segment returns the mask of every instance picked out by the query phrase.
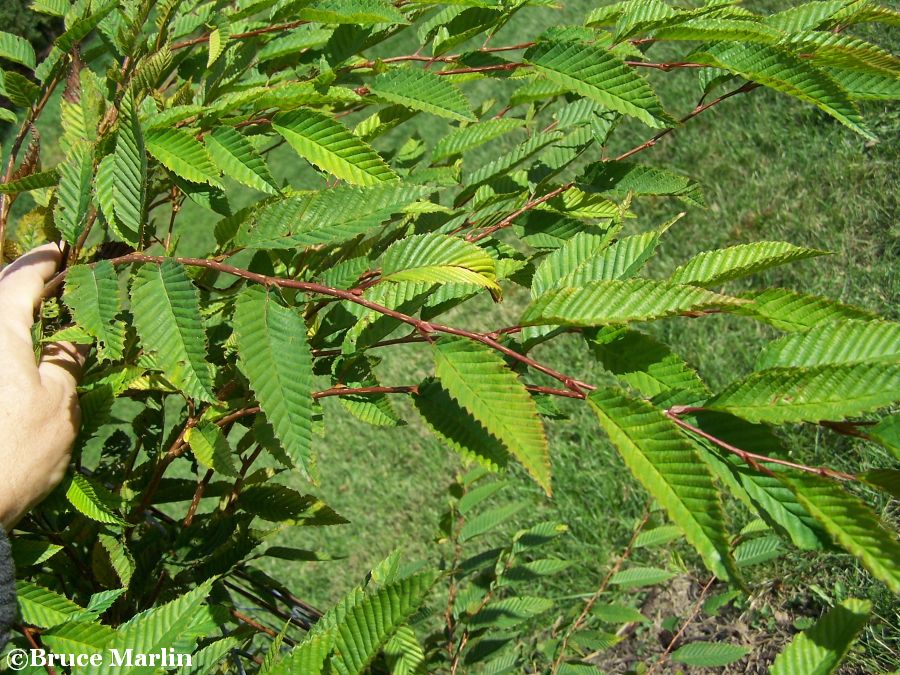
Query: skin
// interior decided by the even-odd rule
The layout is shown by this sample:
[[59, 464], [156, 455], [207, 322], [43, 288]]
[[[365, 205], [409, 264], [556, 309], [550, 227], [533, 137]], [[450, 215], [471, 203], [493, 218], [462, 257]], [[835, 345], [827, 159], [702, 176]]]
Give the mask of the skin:
[[9, 531], [34, 506], [44, 498], [61, 482], [68, 468], [71, 450], [80, 424], [80, 413], [75, 388], [83, 363], [83, 354], [70, 343], [51, 343], [42, 348], [40, 358], [36, 360], [31, 334], [35, 314], [41, 302], [45, 283], [51, 279], [59, 268], [61, 254], [57, 244], [47, 244], [26, 254], [0, 272], [0, 471], [3, 477], [0, 492], [0, 524]]

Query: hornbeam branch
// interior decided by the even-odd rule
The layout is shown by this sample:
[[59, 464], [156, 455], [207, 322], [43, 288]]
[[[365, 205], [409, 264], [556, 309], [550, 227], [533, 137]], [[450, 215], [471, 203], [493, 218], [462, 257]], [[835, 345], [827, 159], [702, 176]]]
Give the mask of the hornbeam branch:
[[815, 467], [755, 453], [744, 450], [724, 441], [681, 419], [679, 415], [704, 410], [700, 408], [680, 408], [674, 407], [665, 411], [665, 415], [678, 426], [713, 443], [717, 446], [737, 456], [753, 468], [771, 476], [776, 475], [763, 464], [774, 464], [784, 466], [807, 473], [839, 480], [857, 480], [857, 476], [825, 467]]
[[[310, 22], [306, 20], [297, 20], [294, 21], [265, 27], [241, 33], [237, 33], [229, 36], [229, 40], [247, 38], [269, 33], [292, 29]], [[170, 45], [170, 50], [178, 50], [209, 41], [211, 34], [207, 34]]]
[[[567, 191], [574, 186], [574, 182], [569, 182], [539, 198], [530, 200], [522, 207], [505, 218], [500, 222], [476, 234], [470, 234], [465, 238], [469, 241], [476, 242], [510, 225], [521, 215], [541, 204]], [[748, 81], [740, 87], [725, 94], [705, 104], [699, 104], [687, 115], [678, 120], [678, 124], [682, 124], [735, 95], [753, 90], [760, 85]], [[617, 156], [614, 161], [621, 161], [653, 146], [661, 139], [674, 131], [674, 126], [665, 129], [643, 143]], [[647, 67], [656, 67], [664, 70], [674, 67], [694, 67], [700, 64], [651, 64], [644, 62], [634, 62], [630, 65], [637, 65]], [[448, 70], [442, 74], [449, 74]]]
[[[484, 334], [441, 324], [428, 322], [373, 302], [350, 291], [333, 288], [322, 284], [260, 274], [214, 260], [197, 258], [154, 256], [141, 253], [134, 253], [110, 259], [110, 263], [117, 266], [133, 263], [161, 264], [166, 260], [171, 260], [187, 266], [200, 267], [242, 278], [267, 286], [287, 288], [328, 296], [351, 302], [411, 326], [423, 335], [444, 334], [467, 338], [480, 343], [559, 381], [567, 388], [583, 397], [585, 389], [592, 391], [595, 387], [548, 367]], [[55, 290], [64, 279], [67, 271], [63, 270], [45, 288], [45, 293]]]

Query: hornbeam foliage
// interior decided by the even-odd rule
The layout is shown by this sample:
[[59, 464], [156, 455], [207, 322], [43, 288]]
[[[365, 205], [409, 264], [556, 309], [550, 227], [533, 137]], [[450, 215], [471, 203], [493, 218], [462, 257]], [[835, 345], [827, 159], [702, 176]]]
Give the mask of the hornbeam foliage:
[[[842, 550], [892, 593], [900, 592], [898, 536], [872, 505], [873, 490], [896, 496], [897, 470], [885, 468], [853, 474], [795, 463], [777, 427], [814, 426], [826, 437], [849, 435], [900, 453], [895, 407], [900, 400], [900, 325], [832, 299], [761, 285], [759, 272], [828, 253], [769, 239], [704, 250], [662, 275], [653, 258], [692, 210], [706, 207], [703, 185], [654, 161], [653, 145], [696, 117], [723, 114], [732, 98], [765, 87], [817, 109], [823, 123], [872, 140], [859, 101], [900, 99], [900, 59], [861, 36], [858, 26], [900, 24], [900, 12], [871, 0], [816, 0], [765, 16], [731, 1], [626, 0], [594, 7], [578, 20], [522, 35], [517, 14], [558, 9], [548, 0], [314, 0], [34, 0], [58, 30], [49, 50], [0, 31], [0, 121], [8, 137], [0, 198], [0, 239], [4, 253], [54, 239], [68, 246], [60, 302], [47, 303], [35, 338], [72, 340], [91, 349], [79, 391], [83, 422], [68, 480], [20, 526], [15, 539], [21, 619], [44, 646], [59, 652], [125, 648], [193, 652], [193, 672], [338, 673], [595, 672], [586, 659], [624, 639], [618, 624], [648, 621], [635, 607], [610, 602], [602, 594], [665, 583], [675, 571], [627, 559], [632, 551], [684, 543], [677, 565], [704, 567], [739, 596], [747, 569], [795, 549]], [[324, 615], [261, 568], [315, 563], [334, 554], [285, 546], [289, 528], [336, 526], [347, 522], [316, 496], [317, 482], [336, 479], [315, 457], [348, 414], [377, 428], [413, 424], [468, 464], [452, 482], [435, 549], [440, 569], [407, 566], [393, 553]], [[586, 605], [542, 597], [540, 581], [572, 563], [538, 552], [567, 528], [545, 521], [504, 538], [498, 529], [534, 510], [532, 501], [488, 502], [508, 485], [490, 474], [521, 470], [535, 481], [534, 500], [572, 489], [552, 474], [559, 421], [579, 408], [591, 413], [596, 447], [609, 442], [653, 503], [628, 549]], [[704, 321], [724, 312], [758, 324], [766, 337], [753, 369], [718, 387], [643, 323]], [[772, 672], [832, 672], [870, 615], [866, 602], [848, 599], [791, 642]], [[660, 658], [696, 667], [734, 664], [748, 652], [745, 645], [697, 642], [667, 650]], [[573, 364], [551, 363], [544, 342], [577, 341], [604, 374], [594, 383]], [[663, 103], [653, 84], [677, 68], [696, 81], [696, 100]], [[379, 355], [402, 348], [409, 380], [395, 381]], [[666, 223], [637, 219], [646, 198], [672, 207]], [[61, 149], [42, 150], [36, 122], [61, 128]], [[601, 503], [585, 509], [601, 528], [620, 519]], [[740, 507], [750, 516], [742, 530], [729, 517]]]

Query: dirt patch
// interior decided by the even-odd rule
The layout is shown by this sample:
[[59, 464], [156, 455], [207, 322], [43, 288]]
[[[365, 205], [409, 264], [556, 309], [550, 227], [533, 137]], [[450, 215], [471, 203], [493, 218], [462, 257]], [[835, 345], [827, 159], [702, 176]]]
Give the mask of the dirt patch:
[[724, 667], [712, 668], [689, 667], [667, 661], [655, 670], [660, 673], [676, 672], [761, 675], [767, 672], [774, 659], [797, 631], [793, 626], [794, 614], [782, 610], [768, 611], [764, 617], [758, 610], [764, 606], [777, 607], [777, 590], [773, 585], [755, 589], [748, 605], [741, 610], [728, 603], [711, 616], [702, 609], [703, 601], [728, 590], [725, 585], [714, 583], [701, 599], [704, 582], [686, 574], [643, 593], [644, 597], [638, 606], [651, 623], [624, 625], [617, 633], [625, 639], [614, 647], [596, 655], [590, 661], [605, 673], [630, 673], [640, 663], [653, 664], [665, 651], [686, 619], [697, 613], [673, 645], [671, 651], [695, 641], [728, 643], [748, 647], [751, 651], [742, 659]]

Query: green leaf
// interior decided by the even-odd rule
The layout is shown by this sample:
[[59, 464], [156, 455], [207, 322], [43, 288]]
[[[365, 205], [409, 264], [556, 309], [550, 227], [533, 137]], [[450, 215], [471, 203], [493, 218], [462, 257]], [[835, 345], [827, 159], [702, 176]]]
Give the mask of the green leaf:
[[407, 625], [401, 625], [385, 645], [384, 650], [385, 659], [391, 671], [391, 675], [425, 675], [427, 658], [412, 628]]
[[459, 238], [441, 234], [432, 233], [406, 237], [392, 244], [380, 258], [383, 281], [419, 281], [435, 283], [473, 283], [499, 292], [500, 288], [496, 282], [495, 261], [485, 250], [476, 245]]
[[797, 499], [834, 539], [837, 544], [859, 559], [866, 568], [895, 594], [900, 593], [900, 546], [895, 535], [884, 526], [870, 507], [858, 498], [844, 490], [832, 480], [821, 478], [807, 474], [795, 475], [778, 474], [779, 479], [796, 495]]
[[333, 633], [315, 633], [310, 632], [301, 644], [296, 647], [284, 658], [274, 664], [272, 668], [266, 671], [265, 675], [292, 675], [296, 673], [301, 673], [313, 675], [320, 675], [332, 649], [334, 638]]
[[561, 280], [577, 273], [583, 266], [588, 264], [609, 247], [610, 243], [610, 237], [586, 232], [578, 232], [556, 250], [547, 255], [538, 267], [532, 278], [531, 293], [532, 298], [536, 299], [549, 290], [561, 286]]
[[560, 325], [588, 327], [648, 320], [706, 310], [727, 308], [741, 304], [740, 300], [701, 289], [696, 287], [646, 279], [633, 278], [624, 280], [608, 280], [593, 282], [579, 288], [561, 288], [548, 291], [528, 306], [521, 319], [522, 325]]
[[758, 357], [755, 366], [757, 370], [783, 366], [809, 367], [827, 364], [852, 363], [866, 361], [900, 361], [900, 323], [872, 321], [846, 320], [817, 325], [802, 333], [793, 333], [768, 343]]
[[221, 27], [216, 27], [209, 35], [208, 45], [207, 70], [219, 59], [227, 44], [228, 34], [223, 35], [223, 31]]
[[43, 188], [52, 187], [56, 185], [59, 179], [59, 172], [55, 169], [34, 173], [22, 178], [3, 183], [0, 183], [0, 194], [17, 194]]
[[844, 0], [813, 0], [784, 10], [765, 17], [765, 23], [786, 33], [791, 33], [824, 27], [830, 23], [829, 19], [840, 10], [850, 4]]
[[897, 100], [900, 96], [900, 80], [896, 75], [829, 68], [829, 74], [853, 99], [862, 100]]
[[404, 67], [390, 70], [377, 76], [369, 87], [371, 93], [385, 100], [414, 110], [418, 110], [454, 120], [474, 122], [475, 118], [464, 95], [446, 78], [422, 69]]
[[635, 540], [633, 544], [633, 548], [650, 547], [659, 546], [673, 541], [682, 537], [682, 531], [680, 527], [673, 525], [663, 525], [650, 529], [646, 529], [641, 532]]
[[775, 660], [769, 672], [773, 675], [827, 675], [835, 671], [846, 654], [856, 637], [868, 621], [871, 610], [871, 603], [867, 600], [848, 598], [832, 609], [811, 628], [803, 633], [798, 634]]
[[523, 126], [524, 120], [512, 118], [500, 118], [487, 120], [455, 129], [441, 139], [434, 148], [431, 161], [437, 162], [469, 151]]
[[[611, 648], [626, 638], [606, 631], [596, 630], [582, 630], [573, 634], [571, 640], [582, 652], [593, 653], [606, 650]], [[595, 668], [591, 665], [591, 671], [596, 672]]]
[[93, 654], [98, 653], [107, 654], [106, 648], [115, 634], [112, 628], [95, 622], [76, 620], [71, 620], [41, 633], [42, 643], [58, 654]]
[[206, 468], [226, 475], [235, 477], [238, 475], [234, 465], [233, 457], [234, 453], [223, 433], [217, 425], [209, 422], [201, 422], [198, 426], [191, 428], [185, 435], [185, 441], [189, 444], [194, 455], [198, 462]]
[[[391, 218], [392, 214], [401, 212], [430, 191], [427, 187], [402, 185], [394, 182], [366, 188], [345, 185], [318, 192], [301, 193], [267, 203], [250, 214], [233, 236], [236, 245], [258, 248], [292, 249], [325, 244], [337, 244], [371, 231], [377, 225]], [[227, 241], [228, 236], [221, 236], [219, 241]]]
[[120, 105], [118, 134], [114, 154], [114, 165], [109, 165], [109, 175], [112, 185], [112, 198], [115, 210], [115, 220], [118, 232], [128, 243], [138, 246], [143, 228], [147, 178], [147, 161], [142, 130], [141, 129], [134, 99], [129, 93], [123, 99]]
[[57, 191], [57, 203], [54, 213], [55, 224], [69, 245], [75, 245], [85, 226], [91, 199], [91, 192], [93, 173], [93, 161], [91, 147], [81, 141], [69, 148], [66, 158], [58, 167], [59, 175], [59, 187]]
[[342, 617], [334, 629], [334, 655], [330, 663], [332, 669], [341, 675], [362, 673], [388, 640], [423, 603], [435, 580], [435, 573], [423, 572], [386, 585], [365, 597]]
[[304, 109], [278, 114], [273, 121], [272, 127], [287, 140], [297, 153], [319, 168], [351, 183], [366, 186], [397, 180], [397, 176], [371, 147], [348, 131], [345, 127], [335, 120], [320, 113]]
[[738, 314], [745, 314], [766, 322], [781, 330], [792, 331], [801, 331], [816, 325], [840, 319], [855, 319], [866, 320], [877, 319], [877, 316], [864, 310], [821, 297], [799, 293], [783, 289], [774, 288], [761, 291], [756, 291], [739, 294], [741, 298], [752, 301], [739, 309]]
[[402, 13], [389, 3], [382, 0], [316, 0], [315, 2], [299, 9], [294, 15], [301, 19], [329, 24], [357, 24], [361, 25], [380, 24], [405, 24], [409, 23]]
[[499, 481], [491, 481], [478, 486], [470, 490], [459, 499], [458, 508], [460, 515], [465, 515], [473, 508], [505, 487], [506, 483]]
[[555, 558], [544, 558], [518, 564], [508, 570], [503, 578], [506, 582], [523, 583], [532, 584], [541, 577], [559, 574], [573, 565], [573, 561], [566, 560]]
[[[695, 446], [715, 473], [734, 494], [757, 512], [768, 525], [792, 541], [801, 550], [820, 550], [830, 543], [828, 536], [817, 522], [799, 502], [793, 492], [781, 483], [776, 475], [763, 474], [749, 467], [737, 457], [729, 453], [722, 455], [714, 445], [698, 439]], [[728, 414], [704, 411], [695, 415], [692, 423], [705, 432], [736, 447], [766, 456], [784, 459], [790, 457], [768, 425], [755, 425]], [[769, 469], [775, 474], [782, 470], [773, 464]]]
[[21, 617], [24, 623], [42, 628], [48, 628], [65, 622], [74, 616], [84, 611], [81, 607], [67, 598], [51, 590], [25, 580], [17, 580], [16, 585], [16, 599]]
[[21, 108], [29, 108], [37, 104], [38, 100], [41, 95], [41, 88], [29, 79], [17, 72], [13, 71], [3, 71], [0, 68], [0, 90], [5, 97], [15, 106]]
[[850, 36], [828, 31], [810, 31], [793, 37], [800, 49], [812, 48], [814, 62], [820, 65], [887, 75], [896, 77], [900, 72], [900, 59], [878, 46]]
[[389, 396], [382, 394], [368, 394], [364, 395], [345, 395], [340, 397], [341, 404], [353, 415], [367, 424], [382, 427], [394, 427], [401, 426], [405, 423], [397, 414], [392, 404]]
[[737, 546], [734, 553], [736, 562], [740, 567], [755, 565], [777, 558], [784, 552], [780, 538], [776, 536], [769, 536], [751, 539], [743, 542]]
[[201, 319], [199, 293], [180, 264], [167, 258], [159, 265], [143, 265], [133, 277], [131, 295], [134, 324], [145, 348], [154, 355], [156, 362], [170, 381], [190, 397], [206, 401], [215, 400], [212, 390], [213, 383], [206, 351], [206, 336]]
[[121, 309], [118, 279], [112, 264], [107, 261], [101, 261], [91, 266], [77, 265], [68, 270], [63, 300], [70, 310], [77, 324], [101, 343], [100, 355], [103, 360], [119, 360], [124, 353], [125, 327], [116, 317]]
[[151, 129], [146, 132], [145, 139], [147, 150], [164, 166], [180, 177], [195, 183], [206, 183], [214, 186], [221, 187], [217, 170], [203, 145], [190, 133], [182, 129], [169, 128], [167, 129]]
[[635, 623], [648, 623], [651, 621], [637, 610], [631, 607], [619, 604], [595, 604], [591, 611], [591, 613], [602, 621], [608, 623], [616, 624]]
[[478, 185], [495, 177], [508, 175], [510, 170], [550, 145], [561, 140], [562, 136], [561, 131], [537, 132], [508, 152], [490, 161], [480, 165], [474, 170], [464, 175], [463, 184], [467, 186], [456, 198], [457, 203], [461, 203], [476, 190]]
[[739, 660], [750, 653], [751, 649], [743, 646], [717, 642], [694, 642], [683, 645], [673, 652], [670, 657], [672, 661], [695, 667], [719, 667], [727, 665]]
[[652, 255], [659, 242], [662, 231], [651, 231], [620, 239], [608, 247], [587, 258], [567, 274], [556, 281], [552, 287], [580, 287], [595, 281], [630, 278], [635, 275]]
[[490, 603], [467, 622], [474, 628], [481, 628], [485, 627], [501, 629], [509, 629], [550, 610], [555, 606], [554, 601], [545, 598], [530, 596], [515, 596], [494, 601]]
[[651, 567], [633, 567], [628, 569], [618, 572], [612, 576], [609, 583], [612, 585], [619, 586], [623, 589], [635, 588], [656, 585], [675, 577], [675, 573], [662, 569]]
[[[196, 620], [203, 611], [205, 598], [209, 595], [214, 579], [200, 584], [192, 590], [165, 604], [157, 606], [136, 615], [117, 629], [114, 640], [107, 645], [111, 649], [133, 649], [135, 654], [149, 654], [171, 649], [178, 653], [192, 653], [197, 639], [206, 635], [205, 622]], [[149, 665], [145, 667], [135, 667], [129, 670], [129, 674], [154, 673], [159, 668]]]
[[95, 547], [95, 556], [97, 550], [102, 550], [107, 554], [110, 566], [115, 574], [121, 582], [122, 586], [127, 588], [130, 584], [132, 578], [135, 571], [135, 562], [130, 552], [122, 542], [110, 535], [104, 534], [98, 535], [98, 546]]
[[631, 0], [624, 2], [620, 5], [621, 11], [616, 22], [616, 31], [613, 37], [614, 42], [618, 42], [637, 33], [651, 30], [658, 27], [663, 27], [678, 20], [678, 13], [662, 0]]
[[895, 414], [886, 417], [875, 426], [868, 429], [866, 435], [871, 439], [890, 450], [896, 459], [900, 460], [900, 415]]
[[781, 33], [763, 23], [749, 17], [721, 18], [714, 16], [712, 18], [700, 17], [682, 22], [654, 31], [654, 38], [661, 40], [701, 40], [706, 41], [723, 40], [770, 43], [775, 42], [781, 37]]
[[220, 126], [205, 137], [206, 145], [212, 160], [224, 174], [247, 186], [269, 194], [277, 194], [279, 189], [264, 160], [247, 138], [232, 127]]
[[862, 119], [855, 105], [841, 86], [832, 79], [829, 74], [780, 46], [761, 44], [748, 44], [721, 42], [705, 50], [691, 53], [688, 57], [693, 61], [728, 70], [750, 80], [813, 104], [856, 132], [869, 138], [874, 138], [863, 124]]
[[308, 49], [320, 47], [326, 44], [334, 31], [330, 29], [307, 25], [304, 25], [270, 41], [256, 54], [257, 60], [261, 63], [298, 53]]
[[81, 617], [87, 616], [94, 618], [103, 614], [127, 591], [123, 588], [119, 588], [93, 593], [90, 598], [88, 604]]
[[236, 650], [242, 648], [243, 640], [232, 637], [227, 637], [215, 641], [191, 655], [191, 666], [185, 665], [176, 671], [176, 675], [206, 675], [216, 672], [215, 668], [228, 656]]
[[690, 284], [708, 287], [758, 272], [771, 267], [826, 254], [824, 251], [799, 247], [785, 242], [771, 241], [761, 241], [700, 253], [674, 271], [669, 278], [672, 283]]
[[347, 521], [315, 496], [302, 494], [288, 487], [272, 483], [247, 486], [241, 493], [239, 500], [240, 506], [250, 513], [270, 522], [284, 523], [288, 522], [301, 525], [316, 526], [338, 525], [347, 523]]
[[516, 502], [488, 510], [467, 521], [460, 530], [459, 537], [459, 542], [464, 542], [485, 534], [491, 531], [517, 514], [525, 508], [527, 504], [523, 502]]
[[66, 499], [81, 513], [92, 520], [102, 523], [125, 525], [125, 522], [118, 513], [119, 506], [119, 500], [103, 487], [92, 482], [81, 474], [74, 474], [66, 492]]
[[36, 59], [34, 50], [29, 42], [25, 39], [17, 35], [8, 32], [0, 31], [0, 59], [6, 59], [20, 64], [30, 69], [34, 69], [36, 65]]
[[651, 127], [662, 128], [671, 124], [671, 119], [665, 112], [647, 81], [617, 57], [605, 49], [578, 42], [551, 42], [542, 42], [526, 51], [525, 60], [530, 63], [549, 80], [623, 114], [635, 117]]
[[443, 388], [493, 435], [502, 441], [512, 455], [517, 458], [547, 493], [551, 492], [550, 461], [548, 443], [535, 403], [523, 385], [498, 354], [489, 348], [463, 338], [443, 338], [434, 344], [435, 372]]
[[667, 405], [696, 403], [709, 397], [709, 391], [697, 372], [665, 344], [646, 334], [622, 328], [607, 328], [599, 331], [593, 336], [588, 338], [592, 344], [594, 354], [606, 369], [613, 373], [619, 380], [639, 391], [646, 397], [658, 397], [657, 402], [664, 398]]
[[684, 439], [676, 426], [661, 413], [644, 400], [627, 398], [622, 392], [611, 389], [599, 389], [588, 396], [588, 402], [597, 414], [601, 425], [633, 474], [668, 513], [671, 520], [682, 529], [688, 542], [698, 551], [708, 568], [722, 579], [734, 579], [738, 576], [730, 554], [724, 516], [719, 494], [707, 469], [694, 450]]
[[733, 383], [704, 406], [710, 409], [728, 412], [753, 422], [787, 423], [804, 421], [839, 420], [883, 407], [900, 399], [900, 363], [879, 363], [829, 364], [807, 368], [777, 367], [753, 373]]
[[13, 563], [18, 570], [45, 562], [62, 550], [63, 546], [43, 541], [28, 539], [20, 536], [16, 538], [16, 545], [12, 552]]
[[248, 380], [267, 419], [272, 425], [279, 440], [295, 464], [311, 475], [315, 476], [315, 464], [312, 452], [313, 389], [312, 358], [306, 339], [306, 325], [297, 312], [280, 304], [274, 295], [259, 287], [251, 286], [239, 295], [235, 305], [234, 326], [241, 368]]
[[700, 185], [688, 177], [667, 169], [620, 161], [606, 161], [592, 164], [587, 167], [577, 181], [580, 186], [586, 190], [620, 196], [631, 194], [637, 196], [674, 196], [690, 205], [705, 207], [706, 203]]
[[436, 381], [427, 379], [419, 388], [418, 394], [412, 399], [416, 408], [428, 426], [438, 438], [468, 461], [474, 461], [493, 471], [506, 467], [508, 460], [508, 453], [503, 443], [495, 436], [491, 434]]
[[116, 159], [114, 154], [109, 154], [102, 158], [98, 164], [95, 179], [95, 190], [97, 206], [113, 233], [118, 236], [119, 240], [126, 242], [133, 246], [137, 245], [137, 233], [131, 233], [120, 228], [116, 222], [115, 203], [116, 199], [115, 194], [116, 170]]
[[49, 77], [56, 72], [58, 67], [75, 45], [83, 39], [114, 9], [118, 7], [118, 2], [111, 0], [104, 4], [102, 0], [92, 4], [91, 10], [82, 16], [74, 15], [74, 19], [66, 22], [66, 31], [57, 38], [47, 57], [36, 67], [35, 72], [37, 79], [43, 82], [47, 82]]

